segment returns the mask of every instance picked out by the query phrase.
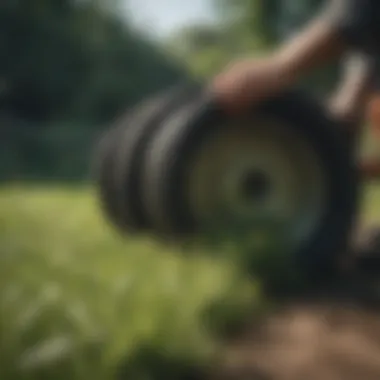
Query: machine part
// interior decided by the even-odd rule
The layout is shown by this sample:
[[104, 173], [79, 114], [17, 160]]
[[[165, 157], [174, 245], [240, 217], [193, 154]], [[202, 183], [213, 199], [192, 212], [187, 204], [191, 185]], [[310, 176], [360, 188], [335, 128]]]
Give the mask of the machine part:
[[263, 230], [270, 231], [272, 241], [286, 238], [286, 249], [294, 254], [295, 264], [311, 270], [333, 269], [344, 251], [357, 213], [359, 180], [357, 170], [352, 156], [340, 137], [339, 128], [326, 114], [318, 103], [304, 93], [293, 91], [269, 100], [241, 118], [228, 117], [206, 92], [200, 93], [196, 100], [180, 108], [168, 119], [152, 141], [146, 152], [143, 175], [143, 187], [145, 208], [158, 231], [165, 236], [181, 239], [206, 235], [213, 231], [218, 231], [220, 237], [233, 232], [237, 241], [257, 237]]
[[100, 145], [97, 156], [97, 179], [101, 202], [106, 216], [122, 233], [135, 232], [140, 232], [149, 227], [149, 222], [146, 218], [141, 201], [140, 168], [142, 163], [145, 146], [150, 138], [154, 135], [155, 131], [171, 110], [177, 108], [186, 98], [191, 96], [193, 88], [191, 84], [175, 86], [171, 89], [159, 93], [138, 105], [133, 110], [116, 122], [112, 128], [107, 132]]

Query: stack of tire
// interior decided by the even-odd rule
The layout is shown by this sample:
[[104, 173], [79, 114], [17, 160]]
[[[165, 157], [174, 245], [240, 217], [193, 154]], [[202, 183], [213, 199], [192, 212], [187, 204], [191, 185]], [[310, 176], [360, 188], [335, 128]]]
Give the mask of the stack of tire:
[[[239, 117], [228, 115], [201, 85], [181, 85], [158, 94], [141, 103], [106, 131], [96, 152], [96, 177], [98, 193], [105, 217], [123, 234], [147, 234], [170, 240], [196, 239], [212, 231], [220, 231], [220, 236], [234, 229], [240, 233], [251, 234], [268, 222], [281, 221], [284, 234], [289, 238], [295, 265], [300, 265], [306, 270], [320, 271], [335, 265], [338, 257], [345, 249], [356, 216], [358, 201], [358, 181], [355, 163], [338, 132], [340, 126], [328, 116], [318, 102], [303, 92], [296, 90], [287, 92], [258, 105]], [[273, 240], [279, 238], [273, 233]]]

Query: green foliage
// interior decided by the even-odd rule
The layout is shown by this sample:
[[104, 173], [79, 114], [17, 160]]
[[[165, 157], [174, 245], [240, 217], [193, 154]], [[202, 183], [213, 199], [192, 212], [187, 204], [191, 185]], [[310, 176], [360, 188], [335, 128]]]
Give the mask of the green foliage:
[[18, 115], [30, 120], [48, 123], [71, 117], [97, 123], [107, 121], [123, 108], [129, 106], [143, 97], [146, 93], [166, 85], [168, 81], [178, 80], [184, 73], [181, 69], [169, 62], [157, 47], [131, 29], [128, 24], [113, 13], [107, 12], [94, 1], [79, 2], [44, 0], [39, 1], [37, 6], [31, 6], [29, 1], [23, 0], [17, 2], [7, 1], [0, 7], [0, 20], [3, 51], [7, 51], [6, 59], [1, 61], [0, 76], [5, 82], [5, 104]]
[[[117, 2], [55, 0], [21, 1], [5, 0], [0, 4], [0, 48], [4, 53], [0, 65], [0, 89], [1, 103], [0, 116], [1, 144], [8, 150], [5, 168], [0, 169], [1, 178], [7, 179], [14, 176], [39, 178], [44, 177], [78, 178], [86, 175], [84, 168], [88, 163], [82, 159], [84, 155], [72, 154], [73, 145], [82, 145], [82, 151], [88, 153], [88, 146], [98, 131], [120, 114], [150, 93], [160, 90], [187, 77], [186, 71], [169, 59], [158, 46], [132, 29], [126, 17], [122, 19], [114, 8]], [[61, 170], [61, 162], [78, 159], [76, 167], [81, 168], [70, 174]], [[16, 158], [14, 152], [23, 157]], [[30, 163], [25, 166], [26, 159]]]

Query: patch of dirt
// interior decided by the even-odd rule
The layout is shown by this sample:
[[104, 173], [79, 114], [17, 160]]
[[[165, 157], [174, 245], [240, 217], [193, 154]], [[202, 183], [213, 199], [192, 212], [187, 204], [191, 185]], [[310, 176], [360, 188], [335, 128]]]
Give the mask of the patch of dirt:
[[221, 359], [210, 379], [215, 380], [365, 380], [380, 380], [380, 271], [376, 274], [357, 274], [306, 295], [301, 296], [293, 295], [287, 299], [277, 300], [280, 306], [261, 321], [256, 321], [239, 336], [229, 341], [222, 353]]

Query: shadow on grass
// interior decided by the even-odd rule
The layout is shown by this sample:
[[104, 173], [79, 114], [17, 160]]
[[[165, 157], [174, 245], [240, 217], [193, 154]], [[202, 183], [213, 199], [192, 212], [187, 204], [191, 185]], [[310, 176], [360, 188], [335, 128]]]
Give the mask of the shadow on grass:
[[116, 372], [115, 380], [127, 380], [131, 379], [136, 380], [162, 380], [166, 379], [181, 380], [198, 380], [205, 379], [206, 369], [196, 362], [182, 356], [167, 352], [161, 348], [155, 347], [151, 343], [141, 347], [130, 357], [125, 362], [120, 364]]

